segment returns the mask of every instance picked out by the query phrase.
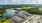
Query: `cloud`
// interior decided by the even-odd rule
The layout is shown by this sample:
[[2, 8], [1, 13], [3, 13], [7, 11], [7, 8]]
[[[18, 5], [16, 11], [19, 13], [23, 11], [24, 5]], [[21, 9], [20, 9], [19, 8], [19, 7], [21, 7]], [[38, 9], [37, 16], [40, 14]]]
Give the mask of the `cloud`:
[[0, 5], [7, 5], [10, 4], [8, 5], [19, 4], [42, 4], [42, 0], [0, 0]]

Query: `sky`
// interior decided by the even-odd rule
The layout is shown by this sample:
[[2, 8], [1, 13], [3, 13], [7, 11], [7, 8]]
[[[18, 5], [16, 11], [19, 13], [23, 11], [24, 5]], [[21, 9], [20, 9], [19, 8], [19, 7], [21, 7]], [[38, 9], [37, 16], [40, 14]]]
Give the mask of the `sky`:
[[42, 0], [0, 0], [0, 5], [10, 5], [21, 4], [42, 4]]

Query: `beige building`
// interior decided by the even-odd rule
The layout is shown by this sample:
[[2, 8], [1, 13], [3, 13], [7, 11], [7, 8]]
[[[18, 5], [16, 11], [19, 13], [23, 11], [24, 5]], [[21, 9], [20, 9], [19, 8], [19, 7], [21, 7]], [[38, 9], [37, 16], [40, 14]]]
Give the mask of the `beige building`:
[[32, 15], [26, 12], [22, 11], [21, 11], [17, 13], [15, 13], [17, 14], [13, 16], [10, 20], [12, 23], [21, 23], [32, 17]]

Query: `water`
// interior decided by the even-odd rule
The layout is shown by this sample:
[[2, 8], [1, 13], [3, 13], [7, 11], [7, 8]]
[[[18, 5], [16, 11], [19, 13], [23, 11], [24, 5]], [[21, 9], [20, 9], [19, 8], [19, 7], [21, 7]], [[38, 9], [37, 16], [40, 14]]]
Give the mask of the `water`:
[[6, 13], [3, 14], [3, 17], [12, 17], [14, 15], [16, 14], [14, 13], [18, 11], [14, 10], [7, 10]]

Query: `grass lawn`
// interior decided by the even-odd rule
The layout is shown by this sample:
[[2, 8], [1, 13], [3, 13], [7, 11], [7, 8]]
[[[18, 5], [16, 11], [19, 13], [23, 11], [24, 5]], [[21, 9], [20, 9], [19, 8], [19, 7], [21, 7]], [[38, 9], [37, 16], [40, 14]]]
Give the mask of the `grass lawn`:
[[12, 22], [9, 20], [7, 20], [3, 22], [1, 22], [1, 21], [0, 19], [0, 23], [10, 23]]

